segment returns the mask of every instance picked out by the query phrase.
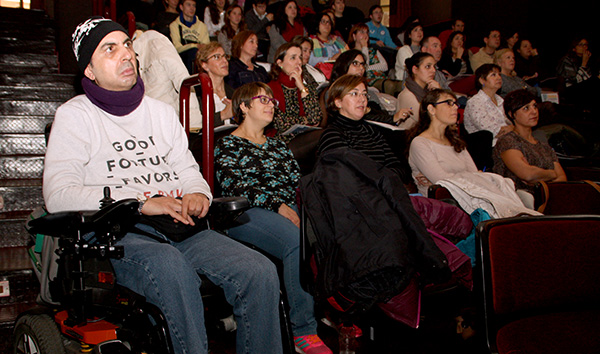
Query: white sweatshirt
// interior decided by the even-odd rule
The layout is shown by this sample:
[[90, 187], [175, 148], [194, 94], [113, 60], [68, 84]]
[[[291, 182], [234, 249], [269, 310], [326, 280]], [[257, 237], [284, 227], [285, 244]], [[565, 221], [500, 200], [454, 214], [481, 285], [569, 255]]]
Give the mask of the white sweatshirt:
[[109, 114], [95, 105], [84, 95], [79, 95], [58, 108], [52, 128], [45, 159], [43, 182], [43, 194], [48, 212], [72, 210], [98, 210], [104, 186], [110, 186], [112, 198], [116, 200], [141, 196], [149, 197], [158, 194], [176, 197], [191, 193], [203, 193], [212, 201], [210, 189], [199, 171], [199, 167], [188, 148], [187, 137], [172, 107], [158, 100], [145, 96], [138, 108], [128, 115], [120, 117]]

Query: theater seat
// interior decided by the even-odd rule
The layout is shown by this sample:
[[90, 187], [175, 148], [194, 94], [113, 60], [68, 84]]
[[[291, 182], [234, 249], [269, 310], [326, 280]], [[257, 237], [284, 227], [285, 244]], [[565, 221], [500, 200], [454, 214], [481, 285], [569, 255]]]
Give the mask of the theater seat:
[[535, 200], [535, 209], [545, 215], [564, 215], [587, 214], [600, 215], [600, 187], [597, 182], [587, 181], [568, 181], [566, 182], [540, 182], [536, 183], [534, 196]]
[[477, 251], [477, 263], [476, 276], [479, 280], [487, 344], [491, 353], [597, 353], [600, 347], [600, 283], [597, 278], [600, 273], [600, 233], [600, 216], [545, 216], [541, 217], [520, 217], [490, 220], [479, 224], [476, 237]]

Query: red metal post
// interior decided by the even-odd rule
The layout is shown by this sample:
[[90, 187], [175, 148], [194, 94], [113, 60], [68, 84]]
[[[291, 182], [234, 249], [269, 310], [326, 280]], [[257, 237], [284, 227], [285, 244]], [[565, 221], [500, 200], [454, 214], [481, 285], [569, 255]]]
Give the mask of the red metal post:
[[192, 87], [196, 86], [196, 91], [200, 90], [201, 96], [202, 130], [202, 155], [201, 168], [203, 175], [209, 186], [213, 191], [214, 183], [214, 116], [215, 108], [212, 82], [207, 73], [200, 73], [185, 79], [182, 83], [180, 91], [180, 120], [189, 138], [189, 130], [190, 126], [189, 119], [189, 100]]

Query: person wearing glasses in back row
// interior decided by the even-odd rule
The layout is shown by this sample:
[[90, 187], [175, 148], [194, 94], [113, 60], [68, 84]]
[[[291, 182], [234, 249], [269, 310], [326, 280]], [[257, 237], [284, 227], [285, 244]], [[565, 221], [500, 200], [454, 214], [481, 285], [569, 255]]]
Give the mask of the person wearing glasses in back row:
[[299, 264], [299, 230], [300, 222], [296, 201], [296, 191], [301, 175], [299, 166], [287, 144], [281, 140], [264, 136], [264, 130], [273, 120], [278, 102], [269, 86], [258, 82], [243, 85], [235, 91], [232, 101], [235, 119], [239, 125], [237, 129], [217, 142], [215, 152], [215, 164], [216, 174], [224, 196], [245, 196], [252, 207], [238, 218], [235, 225], [229, 229], [228, 235], [237, 240], [252, 244], [283, 262], [283, 279], [290, 308], [290, 317], [297, 353], [328, 354], [332, 353], [317, 335], [317, 325], [314, 315], [314, 304], [312, 296], [301, 288]]
[[[340, 77], [347, 74], [358, 76], [367, 80], [366, 71], [367, 65], [364, 53], [356, 49], [350, 49], [340, 55], [333, 67], [329, 82], [326, 88], [322, 90], [319, 99], [323, 115], [325, 121], [328, 117], [329, 111], [326, 103], [329, 97], [329, 87]], [[368, 98], [368, 103], [365, 111], [364, 120], [377, 121], [397, 125], [412, 115], [412, 109], [400, 109], [396, 114], [391, 113], [384, 109], [385, 105], [380, 98], [379, 92], [375, 87], [367, 86]], [[326, 123], [321, 125], [327, 125], [327, 121]]]

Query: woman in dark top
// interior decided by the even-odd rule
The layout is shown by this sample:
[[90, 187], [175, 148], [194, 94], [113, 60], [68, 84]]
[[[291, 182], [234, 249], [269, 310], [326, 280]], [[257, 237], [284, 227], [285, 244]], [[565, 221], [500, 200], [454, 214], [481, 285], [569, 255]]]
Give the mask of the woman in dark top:
[[246, 29], [238, 33], [232, 40], [232, 57], [229, 64], [229, 75], [227, 81], [230, 86], [235, 89], [247, 83], [254, 82], [260, 82], [267, 83], [269, 80], [269, 76], [265, 68], [255, 63], [255, 58], [258, 52], [258, 39], [255, 33]]
[[517, 90], [508, 94], [504, 100], [504, 108], [506, 115], [514, 124], [514, 130], [498, 138], [493, 151], [494, 165], [494, 172], [512, 179], [515, 183], [517, 190], [524, 190], [530, 193], [534, 191], [534, 183], [540, 181], [566, 181], [566, 175], [559, 162], [555, 153], [550, 146], [534, 138], [532, 131], [538, 122], [539, 116], [536, 97], [526, 90]]
[[284, 142], [264, 135], [264, 128], [272, 121], [277, 103], [270, 88], [265, 84], [256, 82], [244, 85], [235, 91], [232, 102], [235, 116], [239, 124], [238, 128], [231, 134], [218, 141], [215, 151], [215, 164], [217, 177], [225, 196], [243, 196], [248, 198], [252, 207], [236, 220], [237, 224], [228, 231], [229, 237], [254, 245], [283, 261], [283, 279], [290, 306], [290, 316], [296, 349], [311, 353], [333, 354], [317, 336], [317, 325], [314, 315], [314, 304], [312, 296], [303, 290], [300, 283], [299, 238], [299, 230], [300, 220], [297, 212], [296, 199], [296, 189], [299, 183], [300, 173], [299, 168], [291, 152]]
[[367, 83], [363, 77], [354, 75], [346, 74], [337, 79], [330, 87], [327, 102], [329, 114], [329, 124], [321, 136], [318, 146], [318, 155], [328, 150], [342, 147], [355, 149], [365, 154], [375, 161], [392, 170], [398, 174], [409, 191], [415, 189], [410, 172], [406, 165], [402, 163], [394, 153], [384, 138], [375, 127], [363, 119], [368, 103]]
[[455, 31], [450, 34], [446, 45], [442, 53], [442, 56], [438, 63], [438, 68], [443, 71], [447, 72], [452, 77], [448, 78], [451, 79], [456, 76], [461, 75], [473, 74], [468, 57], [468, 53], [464, 47], [464, 33], [457, 31]]
[[[383, 108], [385, 105], [382, 99], [388, 99], [384, 97], [380, 99], [379, 91], [375, 87], [367, 86], [368, 95], [368, 105], [364, 119], [367, 120], [377, 121], [390, 124], [395, 124], [401, 119], [406, 118], [412, 114], [411, 109], [402, 109], [395, 113], [391, 113]], [[350, 74], [362, 77], [368, 80], [365, 76], [366, 66], [366, 57], [360, 50], [354, 49], [350, 49], [340, 55], [333, 67], [329, 82], [333, 83], [340, 77], [346, 74]], [[323, 113], [324, 120], [327, 119], [328, 111], [326, 103], [328, 96], [328, 86], [321, 91], [319, 99]]]

